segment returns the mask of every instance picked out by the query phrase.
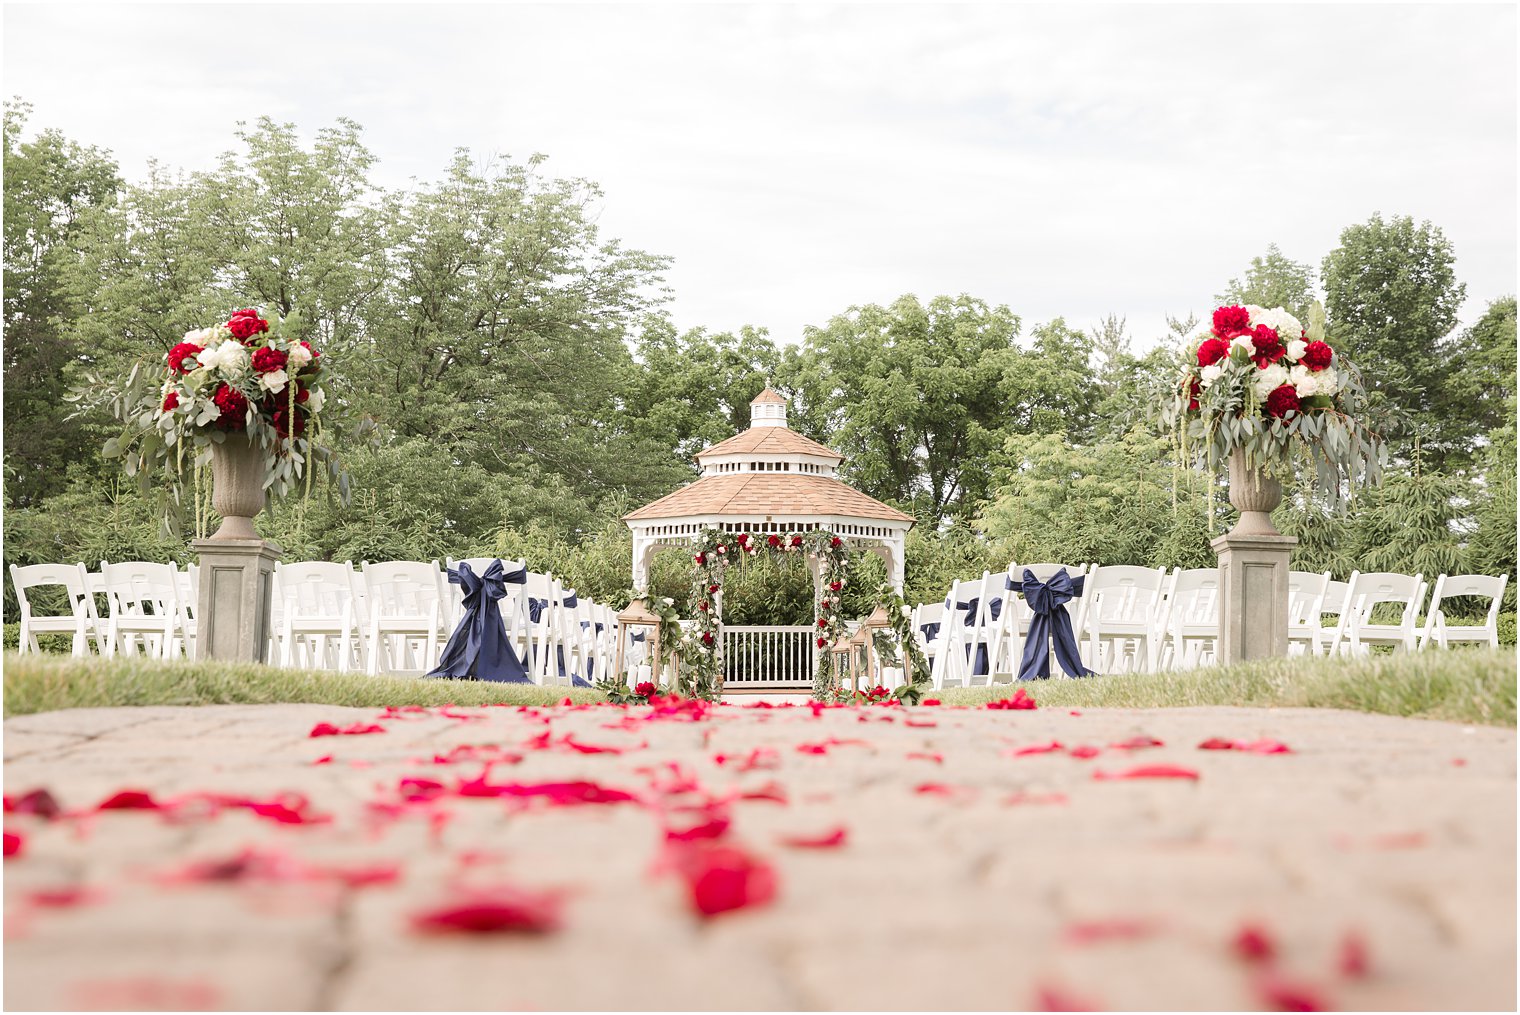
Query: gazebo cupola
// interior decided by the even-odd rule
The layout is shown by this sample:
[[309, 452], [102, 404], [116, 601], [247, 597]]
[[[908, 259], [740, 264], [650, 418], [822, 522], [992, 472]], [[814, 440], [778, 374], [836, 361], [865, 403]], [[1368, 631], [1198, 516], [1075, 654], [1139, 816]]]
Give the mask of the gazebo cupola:
[[903, 541], [915, 519], [844, 484], [836, 476], [843, 457], [829, 447], [788, 429], [786, 400], [768, 386], [751, 402], [751, 428], [712, 446], [695, 456], [702, 473], [696, 481], [623, 517], [634, 536], [633, 579], [635, 588], [647, 588], [648, 564], [655, 550], [668, 546], [682, 546], [707, 527], [735, 533], [774, 534], [825, 529], [884, 556], [891, 580], [900, 592], [903, 584]]

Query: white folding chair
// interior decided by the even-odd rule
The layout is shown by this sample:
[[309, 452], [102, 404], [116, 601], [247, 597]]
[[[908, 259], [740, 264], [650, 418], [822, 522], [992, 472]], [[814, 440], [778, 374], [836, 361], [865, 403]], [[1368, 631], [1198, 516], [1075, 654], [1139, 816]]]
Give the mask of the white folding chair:
[[1288, 586], [1288, 652], [1290, 656], [1306, 654], [1317, 656], [1323, 654], [1326, 634], [1321, 621], [1328, 589], [1331, 584], [1331, 572], [1318, 573], [1290, 571]]
[[1160, 667], [1167, 669], [1190, 669], [1213, 663], [1217, 658], [1220, 602], [1218, 568], [1176, 570], [1169, 579], [1163, 622], [1164, 639], [1160, 653]]
[[401, 561], [363, 564], [367, 619], [367, 671], [372, 675], [381, 672], [427, 672], [434, 668], [438, 657], [443, 620], [443, 605], [440, 590], [438, 561], [429, 562]]
[[[1435, 585], [1423, 629], [1419, 648], [1424, 649], [1434, 643], [1443, 648], [1449, 648], [1452, 642], [1481, 643], [1497, 649], [1499, 645], [1497, 618], [1501, 609], [1508, 577], [1507, 573], [1499, 577], [1476, 575], [1439, 575]], [[1442, 607], [1444, 599], [1467, 596], [1489, 598], [1490, 602], [1484, 623], [1479, 625], [1453, 625], [1448, 622]]]
[[911, 619], [912, 631], [929, 666], [932, 674], [942, 641], [942, 634], [946, 611], [943, 602], [917, 605]]
[[[1426, 585], [1421, 574], [1407, 575], [1392, 573], [1368, 573], [1357, 575], [1351, 583], [1350, 599], [1351, 607], [1347, 628], [1348, 652], [1353, 655], [1366, 655], [1372, 646], [1382, 645], [1413, 652], [1416, 646], [1416, 621]], [[1402, 607], [1399, 622], [1392, 624], [1371, 622], [1376, 606], [1390, 604]]]
[[[183, 639], [183, 650], [187, 659], [195, 660], [197, 649], [197, 624], [199, 581], [199, 566], [191, 562], [178, 572], [178, 601]], [[176, 654], [178, 647], [177, 643], [171, 650], [171, 655]]]
[[1106, 673], [1155, 670], [1161, 637], [1159, 627], [1166, 574], [1165, 568], [1153, 569], [1128, 565], [1108, 566], [1098, 565], [1086, 580], [1086, 595], [1090, 602], [1086, 612], [1086, 626], [1092, 654], [1089, 666], [1096, 671]]
[[[23, 566], [11, 565], [10, 572], [17, 596], [20, 615], [19, 653], [38, 652], [37, 634], [67, 633], [72, 636], [72, 656], [83, 656], [89, 654], [88, 644], [91, 637], [99, 638], [99, 621], [93, 597], [90, 592], [88, 573], [81, 562], [73, 565], [45, 564]], [[70, 613], [48, 614], [37, 613], [27, 593], [28, 589], [61, 586]]]
[[127, 562], [103, 565], [103, 575], [109, 607], [104, 645], [106, 656], [113, 657], [120, 651], [136, 655], [139, 639], [145, 653], [168, 659], [184, 638], [183, 619], [180, 603], [180, 574], [174, 565], [149, 562]]
[[[1348, 627], [1351, 607], [1350, 593], [1352, 583], [1360, 573], [1353, 570], [1346, 582], [1333, 581], [1327, 582], [1325, 597], [1321, 607], [1322, 641], [1328, 656], [1343, 655], [1346, 650], [1345, 634]], [[1336, 616], [1337, 620], [1335, 624], [1327, 628], [1323, 628], [1323, 618], [1326, 613]]]
[[[524, 634], [522, 654], [531, 677], [537, 684], [558, 683], [556, 613], [560, 596], [558, 584], [550, 575], [529, 572], [522, 588], [522, 613], [520, 618]], [[555, 677], [549, 679], [551, 671]]]
[[979, 601], [973, 606], [972, 601], [979, 599], [980, 582], [962, 581], [957, 579], [952, 584], [949, 596], [943, 605], [943, 616], [938, 648], [934, 660], [934, 687], [939, 688], [954, 686], [967, 686], [970, 678], [972, 641], [976, 628], [976, 615], [979, 611]]
[[355, 665], [364, 666], [360, 626], [356, 615], [351, 563], [309, 562], [275, 565], [273, 599], [280, 604], [276, 630], [277, 653], [271, 657], [280, 666], [347, 671]]

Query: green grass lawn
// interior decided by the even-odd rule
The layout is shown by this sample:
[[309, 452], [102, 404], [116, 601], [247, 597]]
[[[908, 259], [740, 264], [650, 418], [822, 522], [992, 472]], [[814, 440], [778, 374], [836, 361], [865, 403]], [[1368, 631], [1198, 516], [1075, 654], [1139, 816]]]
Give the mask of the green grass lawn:
[[[1217, 705], [1272, 707], [1335, 707], [1370, 712], [1513, 727], [1516, 722], [1516, 652], [1512, 650], [1460, 649], [1405, 655], [1381, 655], [1358, 661], [1295, 658], [1184, 672], [1109, 676], [1079, 680], [1054, 679], [1024, 685], [1042, 706], [1148, 708]], [[577, 703], [603, 700], [601, 693], [592, 690], [288, 670], [250, 664], [163, 662], [143, 659], [77, 659], [50, 653], [23, 656], [4, 654], [4, 713], [14, 715], [76, 707], [231, 704], [290, 702], [373, 707], [405, 705], [555, 704], [567, 696]], [[950, 689], [930, 694], [948, 705], [974, 705], [1012, 693], [1008, 683], [989, 688]]]
[[292, 703], [312, 703], [368, 707], [392, 705], [556, 704], [568, 696], [577, 703], [604, 700], [601, 692], [571, 688], [293, 670], [252, 664], [165, 662], [140, 658], [107, 660], [96, 657], [81, 659], [49, 653], [23, 655], [4, 653], [4, 712], [7, 716], [69, 708], [120, 706]]
[[[1323, 707], [1512, 727], [1516, 725], [1516, 650], [1466, 648], [1410, 654], [1382, 654], [1358, 660], [1295, 657], [1182, 672], [1106, 676], [1081, 680], [1057, 679], [1023, 684], [1042, 706], [1143, 708], [1224, 705], [1271, 707]], [[947, 705], [977, 704], [1012, 693], [1008, 683], [988, 688], [948, 689], [932, 694]]]

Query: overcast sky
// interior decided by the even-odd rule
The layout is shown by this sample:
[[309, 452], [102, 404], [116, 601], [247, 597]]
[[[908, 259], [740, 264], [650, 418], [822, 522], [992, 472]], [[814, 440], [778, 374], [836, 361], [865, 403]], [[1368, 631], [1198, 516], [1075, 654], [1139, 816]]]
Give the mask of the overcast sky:
[[1143, 346], [1164, 329], [1164, 314], [1208, 313], [1212, 295], [1274, 241], [1292, 258], [1318, 263], [1345, 226], [1379, 211], [1434, 221], [1454, 243], [1471, 322], [1491, 298], [1516, 291], [1516, 8], [1505, 6], [707, 6], [14, 6], [4, 8], [4, 91], [34, 103], [34, 123], [113, 150], [129, 177], [140, 177], [149, 158], [187, 169], [210, 167], [239, 121], [267, 114], [311, 132], [343, 115], [361, 122], [386, 186], [439, 176], [454, 147], [521, 158], [544, 152], [551, 172], [601, 183], [603, 235], [674, 258], [671, 311], [680, 328], [762, 326], [783, 342], [855, 304], [962, 291], [1012, 308], [1028, 326], [1061, 315], [1083, 328], [1117, 312]]

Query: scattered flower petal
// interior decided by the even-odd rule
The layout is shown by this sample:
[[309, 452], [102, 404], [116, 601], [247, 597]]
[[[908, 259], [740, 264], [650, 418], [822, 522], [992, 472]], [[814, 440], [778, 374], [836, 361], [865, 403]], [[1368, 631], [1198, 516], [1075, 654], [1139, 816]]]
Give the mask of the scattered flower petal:
[[1316, 989], [1309, 985], [1289, 980], [1276, 973], [1267, 973], [1257, 980], [1255, 986], [1258, 994], [1269, 1009], [1287, 1012], [1317, 1012], [1331, 1010], [1331, 1005]]
[[1238, 956], [1249, 962], [1268, 962], [1274, 958], [1277, 950], [1275, 943], [1269, 933], [1257, 924], [1244, 924], [1238, 931], [1232, 941], [1232, 948]]
[[562, 897], [560, 893], [502, 888], [441, 907], [413, 914], [410, 921], [413, 929], [421, 932], [438, 933], [493, 934], [500, 933], [544, 933], [557, 930], [561, 922]]
[[1018, 688], [1012, 698], [1001, 699], [987, 702], [985, 708], [999, 710], [1033, 710], [1038, 707], [1036, 701], [1022, 688]]
[[1115, 749], [1132, 750], [1164, 746], [1163, 741], [1143, 734], [1109, 745]]
[[24, 838], [18, 833], [6, 831], [3, 834], [3, 856], [7, 858], [18, 856], [24, 851]]
[[674, 867], [687, 883], [692, 907], [705, 918], [748, 907], [768, 903], [775, 897], [777, 886], [776, 872], [769, 864], [736, 846], [699, 843], [679, 844], [673, 859]]
[[1171, 765], [1146, 765], [1112, 773], [1099, 770], [1093, 772], [1093, 779], [1100, 781], [1160, 778], [1197, 780], [1200, 774], [1192, 769]]
[[1337, 967], [1340, 974], [1347, 978], [1358, 979], [1365, 978], [1370, 972], [1370, 963], [1367, 943], [1360, 933], [1354, 930], [1347, 930], [1340, 941], [1337, 962]]
[[816, 849], [841, 847], [846, 843], [848, 836], [847, 828], [840, 826], [828, 832], [812, 836], [788, 836], [781, 839], [782, 844], [796, 848], [811, 848]]

